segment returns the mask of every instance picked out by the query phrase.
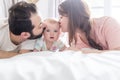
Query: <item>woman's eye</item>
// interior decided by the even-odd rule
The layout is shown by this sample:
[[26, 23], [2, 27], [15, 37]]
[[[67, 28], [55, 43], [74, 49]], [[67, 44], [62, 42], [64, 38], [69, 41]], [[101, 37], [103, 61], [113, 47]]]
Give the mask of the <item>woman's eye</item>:
[[60, 16], [60, 19], [62, 19], [62, 16]]

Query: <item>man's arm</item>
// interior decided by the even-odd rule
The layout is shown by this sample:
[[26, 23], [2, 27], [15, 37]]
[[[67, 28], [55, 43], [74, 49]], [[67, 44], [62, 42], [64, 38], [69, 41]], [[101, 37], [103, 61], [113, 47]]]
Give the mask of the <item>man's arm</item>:
[[32, 50], [27, 50], [23, 49], [18, 52], [21, 54], [28, 53], [34, 51]]
[[7, 58], [9, 58], [17, 55], [21, 53], [19, 53], [11, 51], [1, 51], [0, 49], [0, 59]]
[[36, 40], [28, 40], [24, 41], [21, 45], [21, 49], [20, 47], [19, 53], [25, 53], [32, 52], [34, 49], [34, 47]]

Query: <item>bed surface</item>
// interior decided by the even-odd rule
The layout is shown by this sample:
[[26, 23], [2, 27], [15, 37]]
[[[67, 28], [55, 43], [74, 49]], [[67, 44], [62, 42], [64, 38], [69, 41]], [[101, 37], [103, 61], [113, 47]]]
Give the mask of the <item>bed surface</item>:
[[36, 52], [28, 53], [16, 56], [11, 58], [5, 59], [0, 59], [0, 80], [120, 80], [120, 51], [110, 51], [99, 54], [100, 53], [83, 54], [80, 52], [69, 51], [59, 52], [54, 52], [45, 51], [41, 52]]

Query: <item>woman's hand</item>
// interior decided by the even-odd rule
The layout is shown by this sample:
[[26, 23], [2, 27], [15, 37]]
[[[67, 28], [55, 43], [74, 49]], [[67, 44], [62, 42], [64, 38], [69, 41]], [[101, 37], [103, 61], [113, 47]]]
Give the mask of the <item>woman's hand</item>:
[[95, 49], [89, 48], [83, 48], [81, 49], [82, 53], [99, 53], [103, 52], [103, 51]]

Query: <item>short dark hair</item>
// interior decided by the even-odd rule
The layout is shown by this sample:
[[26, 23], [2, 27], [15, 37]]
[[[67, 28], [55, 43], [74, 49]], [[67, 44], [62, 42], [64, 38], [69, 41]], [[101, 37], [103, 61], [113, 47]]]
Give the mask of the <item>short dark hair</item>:
[[30, 21], [31, 14], [33, 14], [37, 13], [36, 7], [35, 4], [31, 3], [28, 3], [24, 1], [20, 1], [22, 2], [19, 2], [12, 6], [9, 10], [9, 19], [8, 17], [9, 28], [12, 33], [16, 35], [19, 35], [23, 32], [30, 32], [31, 33], [33, 28], [35, 27], [32, 25], [31, 19]]

